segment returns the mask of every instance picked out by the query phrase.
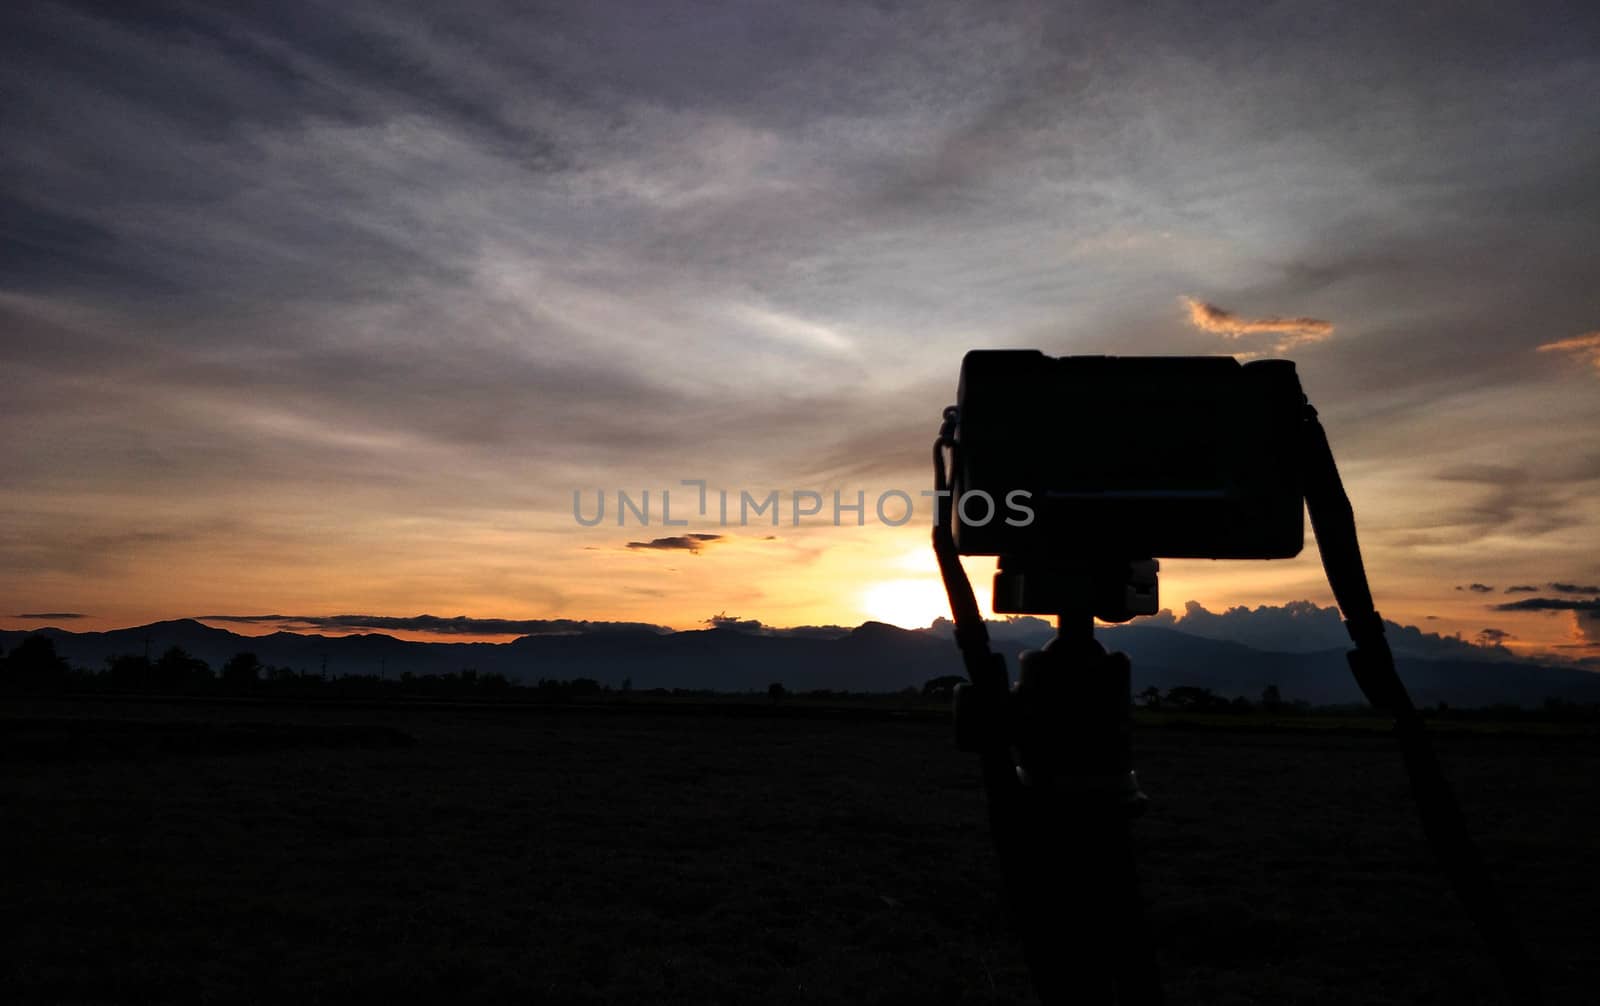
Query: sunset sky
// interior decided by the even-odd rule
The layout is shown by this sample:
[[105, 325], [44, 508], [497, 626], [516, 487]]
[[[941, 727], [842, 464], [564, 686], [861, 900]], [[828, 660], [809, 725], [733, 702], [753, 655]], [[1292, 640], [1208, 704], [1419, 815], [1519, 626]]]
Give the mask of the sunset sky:
[[[1053, 353], [1288, 355], [1322, 414], [1353, 499], [1379, 607], [1392, 620], [1470, 639], [1490, 628], [1520, 653], [1600, 655], [1600, 118], [1600, 45], [1586, 5], [1278, 5], [941, 3], [178, 4], [162, 17], [128, 17], [121, 6], [24, 3], [0, 13], [0, 488], [0, 627], [101, 629], [175, 617], [281, 615], [626, 620], [689, 628], [720, 612], [783, 626], [883, 619], [915, 626], [943, 613], [923, 504], [904, 527], [883, 527], [872, 510], [879, 492], [927, 488], [929, 447], [968, 348], [1025, 346]], [[1163, 604], [1259, 605], [1332, 600], [1310, 541], [1300, 559], [1270, 563], [1166, 562]], [[782, 491], [781, 526], [717, 527], [715, 490]], [[616, 526], [616, 491], [652, 494], [652, 526]], [[833, 491], [867, 496], [866, 526], [832, 526]], [[586, 529], [573, 517], [573, 492], [608, 495], [607, 520]], [[1061, 431], [1088, 450], [1123, 448], [1111, 428]], [[792, 524], [791, 491], [825, 493], [823, 514]], [[714, 512], [699, 518], [687, 478], [707, 481]], [[685, 526], [659, 525], [661, 490], [668, 489]]]

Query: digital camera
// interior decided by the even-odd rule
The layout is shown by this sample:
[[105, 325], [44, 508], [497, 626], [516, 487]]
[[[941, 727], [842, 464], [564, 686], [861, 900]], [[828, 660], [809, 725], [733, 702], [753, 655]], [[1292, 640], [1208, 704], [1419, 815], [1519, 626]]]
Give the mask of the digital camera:
[[964, 356], [960, 378], [951, 485], [953, 537], [960, 553], [1040, 563], [1172, 558], [1265, 559], [1295, 557], [1304, 546], [1301, 457], [1306, 402], [1292, 361], [1262, 360], [1242, 364], [1231, 357], [1052, 357], [1035, 350], [978, 350]]

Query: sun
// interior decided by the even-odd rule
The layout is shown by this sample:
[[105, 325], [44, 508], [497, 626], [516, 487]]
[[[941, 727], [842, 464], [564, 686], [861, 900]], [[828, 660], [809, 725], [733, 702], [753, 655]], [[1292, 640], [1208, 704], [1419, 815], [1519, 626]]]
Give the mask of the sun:
[[904, 578], [876, 582], [863, 590], [859, 597], [859, 606], [868, 619], [907, 628], [926, 628], [936, 617], [949, 617], [949, 604], [942, 584], [937, 578]]

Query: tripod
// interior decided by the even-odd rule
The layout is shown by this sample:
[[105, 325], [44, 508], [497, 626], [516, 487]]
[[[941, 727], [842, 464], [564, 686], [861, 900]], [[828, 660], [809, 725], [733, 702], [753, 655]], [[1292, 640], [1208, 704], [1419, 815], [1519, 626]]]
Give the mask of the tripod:
[[[1146, 802], [1132, 770], [1130, 664], [1123, 654], [1107, 654], [1093, 638], [1093, 617], [1115, 622], [1154, 611], [1156, 564], [1092, 559], [1051, 567], [1003, 556], [996, 580], [996, 608], [1005, 595], [1010, 610], [1060, 611], [1058, 635], [1042, 650], [1022, 654], [1019, 680], [1013, 689], [1003, 658], [991, 651], [987, 631], [955, 545], [945, 453], [959, 450], [955, 434], [959, 412], [949, 407], [933, 450], [938, 513], [932, 540], [955, 622], [955, 635], [970, 681], [955, 691], [955, 724], [958, 746], [981, 755], [990, 822], [1009, 908], [1042, 1002], [1159, 1004], [1161, 992], [1136, 886], [1130, 824]], [[1489, 878], [1433, 751], [1420, 716], [1399, 677], [1366, 578], [1350, 504], [1316, 410], [1306, 403], [1299, 430], [1306, 502], [1326, 573], [1355, 647], [1347, 656], [1353, 675], [1372, 706], [1389, 711], [1426, 836], [1499, 968], [1508, 1003], [1541, 1003], [1537, 973]]]

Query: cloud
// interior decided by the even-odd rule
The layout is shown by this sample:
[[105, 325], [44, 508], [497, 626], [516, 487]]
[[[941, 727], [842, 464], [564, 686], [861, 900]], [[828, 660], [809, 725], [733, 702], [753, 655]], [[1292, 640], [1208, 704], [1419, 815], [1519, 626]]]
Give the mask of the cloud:
[[1492, 585], [1488, 585], [1481, 583], [1475, 582], [1465, 586], [1459, 585], [1455, 587], [1456, 591], [1469, 591], [1477, 593], [1492, 593], [1495, 589]]
[[701, 621], [710, 628], [731, 630], [748, 634], [794, 638], [810, 638], [831, 639], [849, 635], [852, 628], [836, 625], [808, 625], [781, 628], [767, 625], [756, 619], [745, 619], [722, 612]]
[[810, 320], [780, 313], [758, 305], [739, 304], [728, 307], [728, 314], [735, 323], [761, 337], [771, 338], [800, 349], [837, 354], [848, 354], [856, 350], [856, 345], [848, 336], [829, 326]]
[[[1307, 381], [1347, 454], [1379, 485], [1469, 441], [1492, 457], [1522, 458], [1541, 483], [1461, 509], [1436, 542], [1521, 541], [1572, 513], [1592, 533], [1591, 489], [1545, 489], [1542, 459], [1576, 458], [1589, 407], [1557, 400], [1522, 379], [1564, 359], [1530, 351], [1592, 308], [1592, 237], [1578, 222], [1600, 217], [1599, 139], [1582, 100], [1600, 73], [1560, 18], [1524, 25], [1513, 11], [1384, 19], [1141, 17], [1115, 5], [993, 12], [988, 5], [740, 5], [679, 19], [642, 0], [515, 15], [496, 7], [450, 24], [398, 4], [283, 2], [269, 5], [197, 5], [158, 19], [129, 16], [117, 5], [27, 5], [0, 34], [5, 295], [0, 352], [0, 427], [52, 433], [0, 443], [0, 582], [58, 570], [132, 594], [156, 579], [198, 584], [171, 605], [201, 611], [204, 578], [167, 576], [176, 561], [239, 563], [276, 584], [334, 567], [316, 528], [363, 528], [337, 566], [403, 584], [425, 563], [504, 589], [505, 547], [471, 548], [488, 529], [564, 521], [571, 487], [631, 484], [654, 467], [694, 459], [701, 475], [776, 484], [809, 472], [926, 477], [926, 426], [951, 399], [959, 354], [975, 345], [1039, 345], [1054, 352], [1180, 352], [1225, 337], [1246, 348], [1327, 337], [1322, 318], [1248, 317], [1196, 299], [1198, 335], [1172, 323], [1173, 293], [1195, 290], [1229, 305], [1299, 307], [1339, 320], [1340, 334]], [[197, 514], [240, 514], [242, 533], [163, 543], [112, 534], [159, 523], [180, 499]], [[1373, 535], [1373, 574], [1414, 565]], [[4, 602], [18, 609], [45, 595], [26, 583]], [[1524, 268], [1508, 271], [1498, 250], [1515, 245]], [[95, 602], [52, 592], [67, 607]]]
[[[1349, 649], [1352, 644], [1337, 606], [1321, 606], [1309, 600], [1292, 601], [1282, 605], [1239, 606], [1213, 613], [1197, 601], [1189, 600], [1180, 616], [1167, 608], [1152, 616], [1138, 620], [1131, 625], [1167, 628], [1208, 639], [1236, 643], [1262, 651], [1282, 653], [1313, 653]], [[1427, 659], [1514, 660], [1516, 655], [1501, 645], [1503, 639], [1491, 633], [1474, 642], [1452, 635], [1448, 636], [1385, 620], [1385, 634], [1396, 656]], [[988, 623], [992, 639], [1040, 646], [1055, 633], [1047, 621], [1029, 616]], [[935, 622], [931, 630], [945, 633], [953, 627], [947, 618]]]
[[712, 543], [724, 540], [725, 536], [719, 534], [701, 533], [693, 533], [677, 536], [660, 537], [646, 541], [632, 541], [627, 543], [626, 548], [638, 550], [685, 550], [696, 554]]
[[1498, 646], [1509, 640], [1517, 638], [1507, 630], [1489, 627], [1481, 630], [1477, 636], [1478, 645], [1486, 647]]
[[[1166, 622], [1171, 628], [1207, 638], [1236, 642], [1259, 649], [1280, 652], [1312, 652], [1349, 648], [1351, 642], [1337, 606], [1322, 607], [1311, 601], [1293, 601], [1280, 606], [1262, 605], [1253, 609], [1241, 606], [1214, 613], [1195, 601], [1188, 601], [1183, 615]], [[1472, 659], [1507, 658], [1512, 655], [1495, 643], [1477, 645], [1457, 637], [1424, 632], [1417, 627], [1384, 620], [1386, 635], [1396, 655], [1436, 659], [1456, 657]]]
[[1600, 612], [1600, 597], [1587, 599], [1534, 597], [1522, 600], [1497, 604], [1492, 606], [1494, 610], [1505, 611], [1561, 611]]
[[1535, 597], [1493, 605], [1494, 610], [1505, 611], [1537, 611], [1549, 613], [1570, 613], [1572, 620], [1572, 638], [1583, 645], [1600, 645], [1600, 595], [1588, 598], [1568, 597]]
[[1533, 585], [1513, 585], [1505, 588], [1505, 593], [1509, 594], [1514, 593], [1534, 593], [1538, 592], [1539, 588]]
[[1520, 484], [1528, 480], [1528, 473], [1523, 469], [1504, 465], [1473, 463], [1455, 465], [1441, 470], [1435, 473], [1434, 478], [1447, 481], [1478, 483], [1498, 486]]
[[1592, 367], [1600, 374], [1600, 330], [1598, 330], [1544, 344], [1537, 347], [1539, 352], [1564, 352], [1576, 360]]
[[[1463, 485], [1444, 487], [1429, 505], [1418, 509], [1407, 521], [1408, 531], [1391, 536], [1387, 543], [1400, 546], [1460, 546], [1490, 538], [1530, 540], [1562, 533], [1586, 524], [1590, 494], [1583, 483], [1593, 478], [1586, 469], [1568, 473], [1558, 466], [1570, 466], [1570, 460], [1559, 459], [1554, 452], [1545, 454], [1543, 465], [1531, 468], [1481, 463], [1457, 464], [1435, 472], [1432, 478]], [[1435, 427], [1441, 423], [1436, 415], [1429, 422]]]
[[17, 619], [42, 620], [74, 620], [89, 617], [85, 614], [72, 612], [45, 612], [43, 613], [20, 613], [9, 617]]
[[713, 628], [724, 629], [730, 629], [755, 632], [763, 629], [763, 624], [759, 620], [751, 619], [742, 619], [737, 616], [720, 613], [703, 620], [703, 623]]
[[417, 632], [444, 635], [565, 635], [644, 631], [659, 633], [672, 631], [666, 627], [647, 623], [598, 621], [563, 619], [514, 619], [461, 616], [443, 617], [424, 614], [413, 616], [385, 616], [365, 614], [347, 614], [320, 616], [260, 615], [202, 615], [198, 620], [208, 622], [275, 625], [286, 631], [317, 630], [353, 631], [368, 629]]
[[1570, 583], [1550, 582], [1547, 587], [1552, 591], [1565, 594], [1586, 595], [1600, 595], [1600, 585], [1582, 585]]
[[1334, 328], [1330, 321], [1309, 317], [1268, 316], [1256, 318], [1246, 318], [1212, 303], [1190, 297], [1183, 297], [1190, 323], [1201, 330], [1234, 339], [1257, 335], [1273, 335], [1278, 337], [1273, 349], [1276, 353], [1283, 353], [1296, 346], [1324, 341], [1333, 334]]

